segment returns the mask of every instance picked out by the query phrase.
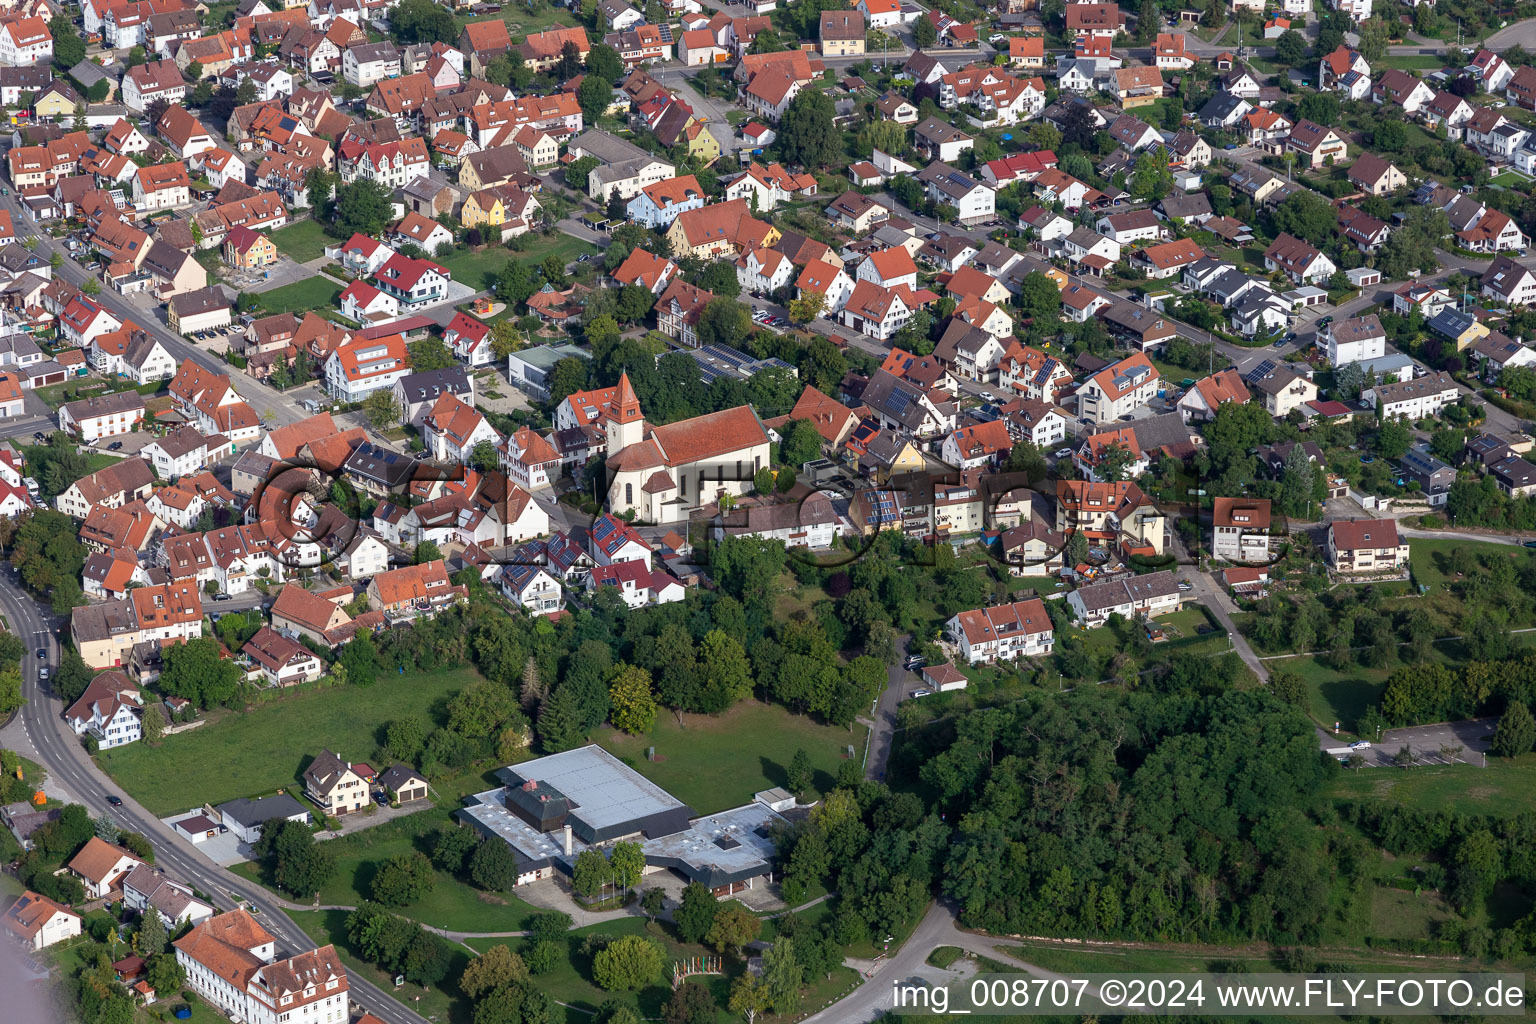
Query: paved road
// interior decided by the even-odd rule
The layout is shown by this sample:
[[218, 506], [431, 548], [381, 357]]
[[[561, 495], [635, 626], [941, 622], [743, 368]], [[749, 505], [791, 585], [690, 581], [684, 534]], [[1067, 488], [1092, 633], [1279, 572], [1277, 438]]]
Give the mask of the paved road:
[[[296, 422], [307, 415], [297, 406], [296, 400], [250, 378], [208, 352], [198, 348], [168, 329], [161, 318], [163, 312], [134, 302], [108, 288], [104, 288], [94, 299], [119, 319], [130, 318], [163, 344], [179, 363], [188, 358], [200, 365], [219, 373], [231, 374], [234, 387], [265, 421], [269, 416], [276, 425]], [[61, 245], [45, 233], [38, 233], [37, 254], [46, 258], [56, 252], [65, 258], [63, 264], [54, 271], [58, 278], [78, 287], [88, 278], [99, 280], [84, 270], [82, 265], [66, 253]], [[17, 226], [30, 227], [31, 222], [21, 208], [15, 193], [8, 197], [0, 197], [0, 209], [8, 210]]]
[[869, 753], [865, 768], [866, 777], [870, 779], [883, 779], [886, 773], [894, 736], [897, 709], [904, 695], [915, 683], [914, 675], [903, 667], [910, 635], [905, 634], [895, 638], [893, 656], [895, 660], [887, 666], [887, 684], [877, 699], [869, 741]]
[[1211, 610], [1225, 629], [1235, 651], [1261, 682], [1269, 682], [1268, 670], [1231, 618], [1231, 614], [1236, 608], [1226, 591], [1214, 578], [1214, 574], [1199, 571], [1192, 568], [1187, 574], [1201, 603]]
[[[176, 838], [168, 827], [112, 783], [95, 766], [62, 719], [62, 706], [38, 676], [42, 664], [30, 653], [23, 661], [23, 689], [28, 702], [21, 711], [21, 724], [39, 763], [96, 817], [105, 813], [126, 829], [144, 834], [155, 848], [157, 865], [178, 879], [215, 896], [216, 901], [226, 908], [243, 899], [258, 912], [262, 925], [278, 940], [280, 956], [313, 948], [314, 942], [280, 910], [279, 902], [263, 888], [223, 870], [189, 844]], [[17, 634], [26, 641], [29, 653], [41, 646], [47, 654], [46, 665], [56, 668], [61, 657], [58, 633], [65, 623], [32, 601], [8, 573], [0, 573], [0, 608]], [[354, 1011], [361, 1005], [390, 1024], [427, 1024], [426, 1020], [356, 973], [349, 975]], [[109, 793], [122, 798], [122, 807], [111, 807], [106, 800]]]
[[[963, 976], [964, 971], [935, 968], [924, 961], [938, 946], [956, 946], [971, 952], [998, 959], [997, 946], [1019, 946], [1013, 941], [963, 931], [957, 925], [954, 908], [947, 901], [938, 901], [931, 906], [912, 934], [896, 953], [871, 965], [863, 963], [863, 979], [859, 987], [842, 999], [804, 1019], [803, 1024], [860, 1024], [878, 1019], [892, 1009], [893, 985], [898, 981], [919, 981], [944, 984]], [[1023, 974], [1048, 979], [1052, 973], [1014, 959]]]

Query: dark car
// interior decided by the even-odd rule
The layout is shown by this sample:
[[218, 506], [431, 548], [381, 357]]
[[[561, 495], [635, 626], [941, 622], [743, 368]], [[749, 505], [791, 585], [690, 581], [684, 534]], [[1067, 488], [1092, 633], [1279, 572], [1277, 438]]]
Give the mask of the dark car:
[[123, 446], [123, 442], [119, 441], [114, 441], [108, 447], [109, 451], [119, 451]]
[[119, 807], [123, 806], [123, 802], [121, 798], [115, 795], [108, 795], [106, 798], [110, 806]]
[[1523, 542], [1523, 546], [1527, 548], [1536, 548], [1536, 540], [1528, 540]]
[[35, 432], [33, 436], [34, 440], [38, 442], [42, 442], [46, 440], [46, 435], [41, 432]]
[[36, 657], [41, 660], [46, 658], [46, 652], [44, 648], [40, 648], [36, 650]]

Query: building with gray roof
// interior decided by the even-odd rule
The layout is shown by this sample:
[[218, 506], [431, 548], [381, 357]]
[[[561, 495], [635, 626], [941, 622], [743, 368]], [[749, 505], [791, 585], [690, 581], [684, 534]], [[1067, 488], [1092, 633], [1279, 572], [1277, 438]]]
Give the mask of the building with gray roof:
[[692, 809], [599, 746], [593, 744], [500, 769], [496, 774], [503, 786], [471, 796], [455, 816], [484, 835], [507, 841], [517, 860], [518, 885], [552, 876], [556, 869], [570, 874], [580, 852], [622, 841], [639, 842], [648, 865], [674, 870], [690, 881], [699, 881], [717, 892], [745, 888], [770, 871], [775, 852], [772, 835], [785, 820], [768, 805], [758, 802], [696, 818]]

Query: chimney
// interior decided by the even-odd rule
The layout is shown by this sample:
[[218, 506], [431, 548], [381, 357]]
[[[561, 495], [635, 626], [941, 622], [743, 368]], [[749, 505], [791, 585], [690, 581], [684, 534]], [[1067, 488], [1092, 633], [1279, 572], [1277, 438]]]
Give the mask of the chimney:
[[573, 839], [571, 826], [567, 822], [562, 829], [562, 842], [564, 854], [568, 856], [572, 854], [573, 850]]

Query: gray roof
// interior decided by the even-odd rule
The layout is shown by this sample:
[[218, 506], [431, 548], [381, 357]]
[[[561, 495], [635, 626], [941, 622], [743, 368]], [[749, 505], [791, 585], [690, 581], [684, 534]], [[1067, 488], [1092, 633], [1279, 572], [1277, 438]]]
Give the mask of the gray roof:
[[1165, 216], [1172, 218], [1188, 219], [1193, 217], [1210, 215], [1212, 211], [1207, 194], [1203, 191], [1191, 194], [1171, 195], [1161, 200], [1160, 207]]
[[471, 386], [466, 367], [455, 366], [446, 368], [409, 374], [399, 380], [398, 386], [402, 388], [406, 401], [411, 403], [434, 400], [444, 393], [463, 395], [471, 393]]
[[1074, 592], [1087, 611], [1094, 612], [1126, 604], [1178, 594], [1177, 581], [1172, 570], [1113, 580], [1080, 588]]
[[279, 794], [255, 799], [238, 798], [216, 806], [222, 816], [231, 819], [247, 828], [259, 825], [269, 820], [291, 818], [301, 814], [308, 814], [307, 809], [289, 794]]
[[217, 286], [211, 286], [174, 296], [170, 301], [170, 307], [179, 316], [191, 316], [229, 308], [229, 300], [221, 288]]
[[568, 146], [568, 151], [574, 154], [594, 157], [604, 164], [610, 164], [642, 158], [652, 158], [649, 153], [633, 143], [601, 130], [589, 130], [571, 140]]
[[574, 833], [590, 844], [642, 832], [652, 836], [668, 835], [686, 828], [691, 809], [601, 747], [592, 744], [503, 768], [495, 774], [509, 789], [518, 790], [528, 781], [551, 787], [571, 803], [569, 818]]
[[936, 117], [929, 117], [915, 126], [914, 131], [916, 137], [938, 143], [973, 139], [971, 135]]

